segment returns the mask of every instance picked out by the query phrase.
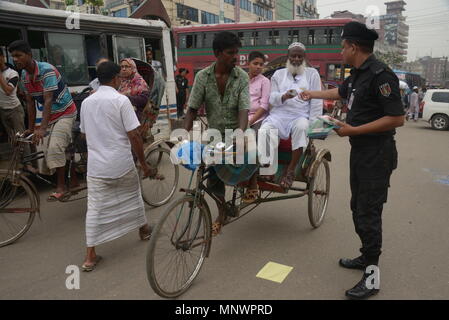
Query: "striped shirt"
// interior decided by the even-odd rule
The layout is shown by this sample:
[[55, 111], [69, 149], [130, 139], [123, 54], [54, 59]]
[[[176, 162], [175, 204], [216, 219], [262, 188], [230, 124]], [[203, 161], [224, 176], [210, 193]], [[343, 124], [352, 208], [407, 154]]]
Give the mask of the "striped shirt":
[[55, 122], [59, 119], [65, 117], [71, 117], [75, 116], [77, 112], [76, 107], [71, 95], [58, 70], [50, 63], [34, 61], [35, 67], [34, 75], [30, 75], [26, 70], [23, 70], [21, 79], [23, 91], [31, 96], [35, 102], [36, 100], [39, 104], [44, 105], [44, 92], [53, 92], [53, 98], [49, 123], [50, 124]]

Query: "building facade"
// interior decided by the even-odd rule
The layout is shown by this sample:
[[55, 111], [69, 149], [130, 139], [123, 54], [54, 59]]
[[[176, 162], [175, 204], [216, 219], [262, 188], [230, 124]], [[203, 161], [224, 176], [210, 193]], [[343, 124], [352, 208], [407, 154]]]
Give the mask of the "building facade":
[[[274, 12], [274, 0], [173, 0], [161, 0], [171, 21], [173, 27], [185, 25], [202, 24], [212, 24], [238, 22], [270, 21], [275, 19]], [[105, 8], [111, 16], [122, 17], [126, 17], [132, 14], [136, 9], [141, 1], [117, 0], [105, 0]]]
[[386, 15], [380, 16], [380, 38], [383, 39], [383, 45], [387, 47], [405, 57], [407, 56], [409, 29], [408, 23], [407, 25], [406, 21], [406, 17], [402, 14], [405, 9], [406, 2], [401, 0], [402, 1], [393, 1], [385, 3], [386, 7]]
[[276, 0], [276, 6], [275, 10], [276, 20], [287, 20], [310, 19], [318, 19], [319, 15], [317, 11], [316, 0]]
[[418, 61], [422, 64], [424, 72], [423, 71], [423, 76], [426, 80], [429, 86], [442, 87], [446, 86], [448, 64], [448, 57], [440, 57], [434, 58], [427, 56], [419, 59]]

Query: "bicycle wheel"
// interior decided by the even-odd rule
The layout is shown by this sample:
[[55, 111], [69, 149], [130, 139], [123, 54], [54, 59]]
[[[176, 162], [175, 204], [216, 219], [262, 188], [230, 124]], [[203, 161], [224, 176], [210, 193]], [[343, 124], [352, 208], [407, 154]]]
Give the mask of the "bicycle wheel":
[[330, 187], [330, 172], [329, 165], [326, 159], [322, 159], [312, 173], [312, 175], [309, 183], [308, 200], [308, 214], [311, 225], [315, 228], [319, 227], [323, 220], [327, 209], [329, 197]]
[[177, 187], [179, 176], [179, 166], [171, 161], [170, 156], [170, 150], [160, 147], [148, 151], [145, 155], [146, 161], [151, 168], [157, 168], [157, 174], [153, 177], [149, 177], [141, 180], [142, 195], [145, 202], [149, 205], [156, 207], [167, 203], [175, 193]]
[[186, 196], [178, 200], [170, 205], [154, 229], [149, 242], [146, 260], [146, 265], [148, 281], [155, 292], [161, 297], [172, 298], [179, 296], [188, 289], [199, 272], [202, 265], [209, 252], [211, 241], [211, 215], [206, 203], [202, 200], [198, 203], [194, 203], [194, 198], [191, 196]]
[[[32, 225], [35, 215], [38, 210], [38, 203], [37, 196], [31, 187], [25, 181], [21, 180], [18, 186], [12, 185], [10, 177], [6, 175], [0, 176], [0, 182], [2, 198], [0, 209], [0, 248], [16, 241], [25, 234]], [[9, 198], [4, 198], [2, 197], [8, 193], [3, 193], [3, 191], [7, 192], [9, 190], [14, 190], [13, 192], [9, 191]]]

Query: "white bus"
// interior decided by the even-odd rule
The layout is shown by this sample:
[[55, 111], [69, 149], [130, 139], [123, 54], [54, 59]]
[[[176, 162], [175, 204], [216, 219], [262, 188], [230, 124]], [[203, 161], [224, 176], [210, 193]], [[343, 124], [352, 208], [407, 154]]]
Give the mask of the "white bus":
[[72, 93], [79, 92], [88, 86], [89, 82], [96, 77], [95, 63], [99, 57], [106, 57], [118, 63], [120, 59], [131, 57], [146, 61], [145, 47], [151, 45], [154, 51], [155, 60], [159, 60], [163, 66], [163, 72], [166, 79], [165, 94], [161, 103], [161, 108], [158, 121], [158, 127], [168, 124], [167, 118], [170, 110], [176, 114], [176, 101], [174, 75], [174, 66], [171, 31], [163, 21], [153, 20], [109, 17], [101, 15], [83, 14], [60, 10], [47, 9], [7, 2], [0, 0], [0, 46], [4, 48], [9, 62], [12, 64], [12, 60], [7, 51], [8, 44], [19, 39], [26, 40], [31, 46], [34, 59], [48, 62], [58, 68]]

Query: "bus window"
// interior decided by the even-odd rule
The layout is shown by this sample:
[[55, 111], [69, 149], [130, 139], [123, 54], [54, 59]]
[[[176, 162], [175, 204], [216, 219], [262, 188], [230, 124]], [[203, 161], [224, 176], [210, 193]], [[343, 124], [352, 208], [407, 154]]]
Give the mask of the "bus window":
[[304, 44], [307, 44], [307, 36], [308, 38], [307, 29], [302, 28], [304, 29], [297, 29], [289, 30], [290, 42], [291, 43], [296, 42], [300, 42]]
[[136, 58], [144, 61], [144, 41], [142, 38], [134, 37], [117, 36], [113, 35], [113, 41], [116, 60], [119, 61], [124, 58]]
[[282, 29], [279, 31], [280, 35], [280, 45], [286, 45], [290, 44], [289, 39], [289, 31], [285, 29]]
[[208, 32], [206, 34], [205, 32], [205, 37], [203, 45], [204, 48], [212, 48], [213, 44], [213, 41], [215, 34], [216, 33]]
[[280, 45], [281, 43], [280, 38], [279, 31], [275, 30], [269, 32], [269, 38], [272, 39], [271, 43], [266, 43], [269, 45]]
[[250, 43], [249, 45], [252, 46], [258, 45], [259, 44], [258, 40], [259, 32], [255, 31], [253, 31], [251, 36]]
[[181, 34], [183, 35], [179, 35], [179, 48], [183, 49], [186, 48], [186, 35]]
[[55, 66], [59, 70], [63, 77], [69, 85], [76, 84], [87, 84], [89, 81], [87, 66], [86, 61], [86, 56], [83, 35], [75, 34], [53, 33], [47, 33], [48, 47], [48, 53], [49, 63]]
[[256, 42], [256, 45], [272, 45], [272, 37], [269, 31], [267, 30], [263, 30], [259, 32], [258, 33], [258, 42]]
[[320, 45], [329, 43], [328, 42], [328, 30], [324, 28], [318, 28], [314, 30], [316, 31], [315, 32], [314, 36], [315, 40], [314, 44], [320, 44]]
[[332, 33], [332, 35], [330, 37], [330, 43], [333, 44], [341, 44], [341, 35], [343, 28], [341, 27], [336, 27], [338, 28], [331, 29]]
[[186, 38], [186, 48], [193, 48], [194, 46], [194, 35], [187, 35]]
[[238, 36], [242, 44], [242, 46], [251, 46], [252, 44], [252, 32], [244, 31], [246, 32], [238, 32]]
[[48, 62], [48, 54], [47, 49], [45, 43], [45, 33], [41, 31], [27, 31], [27, 35], [29, 43], [32, 49], [33, 60]]
[[309, 29], [308, 32], [307, 44], [310, 45], [316, 44], [315, 43], [315, 30], [313, 29]]
[[92, 80], [96, 78], [96, 68], [95, 64], [97, 60], [101, 57], [103, 57], [101, 48], [100, 43], [100, 38], [101, 37], [97, 36], [86, 35], [85, 38], [86, 47], [87, 61], [88, 71], [89, 75], [89, 79]]

